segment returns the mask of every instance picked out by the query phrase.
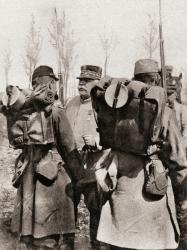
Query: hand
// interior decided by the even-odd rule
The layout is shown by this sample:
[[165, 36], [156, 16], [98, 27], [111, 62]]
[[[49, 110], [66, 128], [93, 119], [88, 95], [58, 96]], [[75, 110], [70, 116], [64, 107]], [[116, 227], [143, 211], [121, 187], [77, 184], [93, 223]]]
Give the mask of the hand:
[[46, 85], [40, 85], [36, 86], [36, 87], [33, 91], [33, 95], [36, 96], [40, 95], [42, 93], [46, 90]]
[[104, 192], [109, 192], [110, 190], [109, 186], [107, 185], [106, 180], [107, 174], [108, 172], [106, 168], [102, 168], [98, 169], [95, 173], [95, 174], [97, 182], [101, 188]]
[[87, 134], [88, 135], [83, 135], [82, 137], [86, 146], [88, 146], [95, 147], [96, 145], [95, 139], [93, 135]]
[[186, 215], [187, 209], [187, 200], [185, 200], [181, 202], [181, 210], [185, 212]]

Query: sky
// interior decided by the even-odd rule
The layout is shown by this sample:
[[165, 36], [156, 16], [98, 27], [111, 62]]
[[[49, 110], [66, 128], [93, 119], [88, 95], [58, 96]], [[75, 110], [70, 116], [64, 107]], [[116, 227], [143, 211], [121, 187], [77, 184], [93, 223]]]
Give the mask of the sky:
[[[77, 57], [75, 66], [72, 72], [72, 81], [77, 81], [76, 78], [80, 72], [80, 66], [86, 64], [91, 64], [103, 66], [104, 62], [104, 56], [99, 37], [104, 33], [109, 35], [113, 33], [117, 40], [117, 44], [111, 55], [108, 68], [108, 74], [112, 76], [132, 78], [133, 74], [134, 64], [136, 60], [147, 57], [143, 44], [142, 36], [144, 35], [148, 25], [148, 14], [155, 17], [155, 21], [158, 25], [159, 18], [158, 7], [158, 0], [34, 0], [30, 1], [26, 0], [0, 0], [0, 66], [0, 91], [5, 90], [5, 77], [3, 63], [3, 52], [9, 45], [11, 52], [12, 64], [9, 75], [9, 83], [26, 87], [28, 86], [28, 78], [25, 73], [23, 61], [25, 50], [26, 38], [29, 30], [32, 14], [35, 17], [36, 25], [40, 30], [42, 37], [42, 47], [38, 65], [45, 64], [53, 67], [57, 74], [57, 67], [54, 48], [51, 47], [48, 31], [49, 24], [55, 7], [57, 8], [58, 16], [64, 11], [74, 33], [77, 41], [76, 52]], [[162, 14], [165, 54], [166, 63], [174, 65], [176, 73], [187, 71], [187, 0], [162, 0]], [[157, 51], [154, 58], [159, 59]]]

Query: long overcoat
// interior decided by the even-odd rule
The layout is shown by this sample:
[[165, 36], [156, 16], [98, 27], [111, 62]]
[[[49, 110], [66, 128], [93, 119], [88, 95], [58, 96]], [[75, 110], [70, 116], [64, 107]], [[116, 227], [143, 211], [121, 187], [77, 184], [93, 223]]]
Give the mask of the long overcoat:
[[[145, 178], [144, 171], [146, 162], [146, 158], [143, 156], [139, 156], [123, 152], [112, 150], [112, 153], [115, 158], [115, 166], [117, 170], [117, 186], [107, 202], [103, 205], [98, 231], [97, 239], [103, 242], [123, 248], [138, 249], [173, 249], [177, 248], [180, 234], [176, 216], [175, 205], [173, 191], [170, 179], [168, 177], [168, 183], [167, 194], [160, 198], [155, 199], [154, 196], [149, 196], [145, 193], [144, 186]], [[175, 122], [172, 117], [172, 112], [168, 109], [166, 109], [163, 130], [168, 140], [170, 154], [168, 157], [170, 162], [169, 166], [169, 171], [176, 171], [176, 183], [179, 185], [185, 185], [184, 181], [187, 174], [187, 164], [185, 158], [185, 153], [184, 148], [181, 144], [181, 137]], [[164, 168], [159, 158], [157, 163], [159, 167], [159, 171], [162, 172]], [[97, 171], [102, 171], [102, 169], [98, 169]]]
[[[73, 233], [75, 230], [75, 226], [72, 182], [76, 183], [81, 176], [83, 168], [80, 161], [76, 147], [73, 134], [69, 123], [63, 109], [59, 107], [53, 107], [52, 113], [53, 117], [53, 128], [55, 140], [55, 146], [45, 145], [29, 145], [24, 147], [23, 152], [24, 162], [27, 162], [26, 169], [22, 177], [21, 183], [18, 189], [16, 202], [12, 220], [12, 231], [19, 233], [20, 236], [31, 236], [35, 238], [40, 238], [52, 235], [57, 235], [67, 233]], [[36, 159], [38, 152], [46, 152], [49, 160], [46, 164], [46, 171], [50, 171], [54, 172], [52, 168], [56, 165], [58, 173], [55, 182], [48, 186], [44, 185], [40, 180], [36, 178], [35, 174], [37, 167]]]

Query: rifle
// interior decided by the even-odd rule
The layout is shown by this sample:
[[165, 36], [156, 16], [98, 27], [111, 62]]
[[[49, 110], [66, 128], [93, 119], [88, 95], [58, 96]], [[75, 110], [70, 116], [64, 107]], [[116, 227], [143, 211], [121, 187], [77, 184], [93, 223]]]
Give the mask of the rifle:
[[61, 70], [60, 70], [58, 74], [59, 80], [59, 98], [63, 106], [64, 106], [64, 100], [65, 102], [64, 97], [64, 91], [63, 80]]
[[161, 0], [159, 0], [159, 13], [160, 19], [159, 26], [159, 30], [160, 46], [160, 51], [161, 67], [161, 83], [163, 88], [166, 89], [166, 75], [165, 62], [164, 47], [164, 42], [162, 28], [162, 20], [161, 5]]

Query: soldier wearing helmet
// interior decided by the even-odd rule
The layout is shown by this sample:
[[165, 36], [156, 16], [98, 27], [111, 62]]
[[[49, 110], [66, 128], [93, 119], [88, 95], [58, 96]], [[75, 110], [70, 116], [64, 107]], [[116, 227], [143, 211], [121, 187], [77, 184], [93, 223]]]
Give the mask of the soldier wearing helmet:
[[[74, 241], [75, 223], [72, 182], [76, 183], [84, 173], [83, 166], [80, 161], [73, 134], [68, 120], [62, 107], [55, 105], [56, 93], [56, 82], [58, 79], [55, 75], [52, 68], [46, 65], [43, 65], [36, 68], [33, 74], [32, 79], [33, 90], [32, 92], [16, 90], [8, 93], [7, 97], [8, 101], [4, 97], [4, 103], [6, 111], [8, 131], [9, 131], [9, 141], [11, 145], [22, 150], [15, 164], [15, 174], [13, 180], [14, 186], [18, 189], [16, 202], [12, 220], [12, 232], [17, 233], [20, 238], [20, 249], [35, 249], [39, 250], [54, 249], [74, 249]], [[59, 240], [63, 234], [63, 242]], [[20, 102], [18, 98], [23, 97]]]
[[[173, 66], [167, 66], [166, 64], [166, 71], [167, 75], [166, 82], [166, 86], [169, 106], [174, 110], [177, 122], [178, 122], [179, 128], [182, 136], [182, 140], [186, 151], [186, 157], [187, 155], [187, 108], [181, 101], [181, 96], [182, 84], [181, 82], [182, 74], [178, 75], [180, 76], [173, 76], [172, 74]], [[187, 201], [185, 197], [186, 189], [182, 189], [176, 185], [175, 180], [176, 177], [173, 172], [172, 178], [173, 180], [173, 186], [175, 195], [175, 199], [177, 211], [179, 225], [181, 232], [181, 233], [179, 248], [177, 249], [184, 250], [187, 248], [187, 230], [186, 226], [187, 222]]]
[[[156, 61], [149, 59], [141, 59], [135, 63], [134, 81], [126, 82], [125, 87], [128, 93], [128, 98], [126, 103], [120, 108], [108, 105], [106, 98], [107, 89], [113, 84], [113, 81], [108, 82], [106, 89], [96, 86], [92, 89], [91, 94], [98, 120], [98, 129], [101, 139], [100, 143], [111, 150], [106, 151], [106, 156], [102, 157], [96, 166], [96, 172], [97, 180], [104, 192], [108, 192], [109, 196], [102, 208], [97, 237], [99, 240], [109, 244], [112, 250], [123, 249], [173, 249], [178, 247], [179, 235], [179, 230], [176, 215], [173, 191], [171, 185], [171, 181], [166, 172], [177, 172], [176, 183], [184, 189], [185, 181], [187, 174], [187, 164], [184, 149], [181, 143], [181, 136], [174, 118], [173, 111], [166, 105], [166, 94], [163, 88], [159, 86], [157, 80], [159, 79], [158, 64]], [[159, 198], [158, 190], [165, 190]], [[120, 93], [115, 90], [115, 95], [110, 95], [116, 99], [116, 92]], [[156, 189], [151, 185], [156, 182]], [[101, 126], [105, 124], [105, 129]]]
[[159, 85], [159, 79], [160, 81], [159, 73], [158, 62], [152, 59], [140, 59], [135, 63], [134, 72], [134, 80], [140, 81], [146, 83], [150, 85]]

